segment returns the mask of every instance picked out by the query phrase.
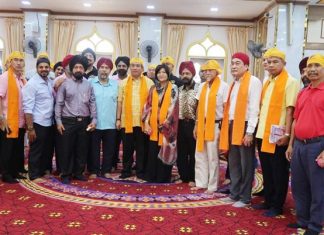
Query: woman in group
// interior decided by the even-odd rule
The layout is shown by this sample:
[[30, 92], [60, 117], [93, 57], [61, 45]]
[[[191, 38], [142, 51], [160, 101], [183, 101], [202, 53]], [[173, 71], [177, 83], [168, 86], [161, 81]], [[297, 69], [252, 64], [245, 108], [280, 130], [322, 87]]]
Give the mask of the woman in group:
[[178, 89], [176, 85], [172, 84], [169, 79], [170, 77], [170, 69], [165, 65], [157, 65], [155, 72], [155, 76], [158, 82], [153, 86], [151, 87], [147, 101], [144, 107], [143, 117], [144, 125], [144, 132], [150, 137], [147, 163], [146, 170], [146, 180], [150, 182], [163, 183], [169, 183], [171, 179], [172, 168], [177, 158], [177, 143], [176, 145], [178, 124], [179, 112]]

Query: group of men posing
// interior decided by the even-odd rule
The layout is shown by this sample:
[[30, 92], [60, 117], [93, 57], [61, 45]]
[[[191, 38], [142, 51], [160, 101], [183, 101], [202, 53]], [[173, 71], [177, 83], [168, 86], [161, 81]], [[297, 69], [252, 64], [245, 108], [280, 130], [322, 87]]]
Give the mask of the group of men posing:
[[[27, 81], [23, 78], [24, 60], [22, 53], [14, 52], [9, 56], [10, 65], [8, 71], [0, 76], [1, 173], [3, 182], [14, 183], [23, 177], [24, 134], [26, 128], [30, 147], [28, 161], [28, 178], [38, 183], [44, 175], [52, 170], [52, 160], [54, 145], [58, 169], [63, 184], [69, 184], [72, 179], [87, 181], [84, 171], [87, 167], [91, 179], [99, 176], [110, 178], [112, 169], [116, 166], [120, 141], [123, 140], [123, 169], [119, 178], [124, 179], [131, 177], [134, 151], [136, 151], [136, 178], [156, 182], [170, 182], [170, 170], [176, 161], [180, 178], [177, 183], [186, 182], [195, 190], [203, 189], [207, 193], [213, 193], [218, 189], [219, 173], [219, 150], [228, 151], [228, 163], [231, 183], [229, 197], [222, 199], [236, 207], [245, 207], [251, 204], [251, 194], [255, 168], [254, 163], [256, 146], [261, 164], [264, 187], [264, 203], [251, 206], [255, 209], [265, 210], [264, 216], [272, 217], [282, 214], [288, 188], [290, 162], [291, 160], [292, 191], [296, 202], [297, 222], [288, 225], [293, 228], [307, 228], [306, 234], [319, 234], [322, 228], [324, 211], [324, 55], [316, 54], [303, 61], [304, 65], [301, 70], [311, 83], [300, 92], [299, 81], [287, 73], [285, 54], [276, 48], [270, 48], [264, 55], [265, 68], [270, 77], [263, 83], [249, 72], [249, 56], [240, 52], [233, 54], [231, 60], [231, 73], [234, 79], [230, 86], [220, 79], [222, 69], [216, 60], [209, 60], [201, 68], [205, 82], [198, 84], [193, 79], [196, 73], [192, 61], [181, 62], [179, 69], [180, 79], [173, 75], [174, 60], [170, 57], [163, 58], [161, 63], [167, 66], [150, 67], [147, 77], [143, 75], [144, 65], [140, 58], [118, 57], [115, 63], [117, 74], [110, 76], [114, 63], [108, 58], [101, 58], [97, 63], [98, 70], [93, 66], [97, 56], [91, 49], [87, 49], [80, 55], [69, 55], [56, 65], [64, 73], [53, 80], [49, 79], [50, 61], [45, 57], [38, 58], [36, 65], [37, 73]], [[177, 139], [167, 143], [169, 152], [154, 151], [163, 164], [148, 165], [148, 142], [152, 131], [146, 127], [152, 119], [145, 119], [143, 111], [147, 105], [150, 87], [159, 87], [162, 82], [161, 70], [167, 74], [167, 79], [175, 84], [169, 92], [179, 105], [175, 125], [168, 119], [161, 120], [161, 113], [168, 114], [173, 106], [165, 106], [163, 100], [168, 92], [156, 101], [157, 136], [162, 132], [167, 135], [164, 126], [176, 126]], [[162, 167], [168, 165], [168, 177], [147, 178], [150, 167]], [[176, 149], [175, 159], [166, 159]], [[101, 144], [103, 152], [102, 163], [100, 156]]]

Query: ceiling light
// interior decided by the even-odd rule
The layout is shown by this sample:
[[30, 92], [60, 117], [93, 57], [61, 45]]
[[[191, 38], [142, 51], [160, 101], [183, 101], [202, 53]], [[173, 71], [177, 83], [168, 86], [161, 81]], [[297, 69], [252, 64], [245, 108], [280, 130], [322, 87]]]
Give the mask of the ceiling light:
[[83, 3], [84, 7], [90, 7], [93, 6], [89, 3]]
[[152, 21], [156, 21], [156, 18], [153, 17], [149, 19]]
[[154, 9], [156, 8], [152, 5], [147, 5], [147, 9]]
[[219, 11], [218, 10], [218, 8], [214, 7], [210, 8], [210, 11], [215, 12]]
[[21, 3], [24, 5], [30, 5], [32, 4], [28, 1], [22, 1]]

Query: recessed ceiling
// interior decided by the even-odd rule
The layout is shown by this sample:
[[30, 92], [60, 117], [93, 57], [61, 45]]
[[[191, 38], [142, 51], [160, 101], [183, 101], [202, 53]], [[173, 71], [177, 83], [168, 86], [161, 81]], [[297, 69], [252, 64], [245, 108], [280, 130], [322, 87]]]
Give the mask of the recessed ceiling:
[[[55, 12], [88, 13], [92, 15], [101, 14], [117, 14], [134, 15], [137, 13], [146, 13], [163, 14], [167, 16], [180, 17], [221, 18], [228, 19], [243, 19], [247, 20], [255, 18], [263, 12], [274, 1], [268, 0], [131, 0], [50, 0], [27, 0], [32, 4], [28, 5], [23, 5], [20, 0], [0, 0], [2, 11], [7, 10], [35, 9], [49, 10]], [[147, 5], [153, 5], [155, 9], [147, 9]], [[84, 7], [84, 3], [89, 3], [92, 7]], [[217, 8], [217, 11], [211, 11], [210, 8]]]

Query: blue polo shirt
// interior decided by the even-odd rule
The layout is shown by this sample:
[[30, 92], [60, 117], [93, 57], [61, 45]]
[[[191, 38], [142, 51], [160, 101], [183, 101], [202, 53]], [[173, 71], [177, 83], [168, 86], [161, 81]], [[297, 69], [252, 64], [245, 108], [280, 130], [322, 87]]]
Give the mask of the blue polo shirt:
[[95, 96], [96, 100], [97, 114], [97, 122], [96, 129], [102, 130], [109, 129], [116, 129], [116, 116], [117, 108], [118, 86], [118, 82], [114, 80], [109, 79], [107, 84], [101, 84], [98, 78], [99, 77], [95, 77], [90, 79], [90, 81], [94, 89]]

